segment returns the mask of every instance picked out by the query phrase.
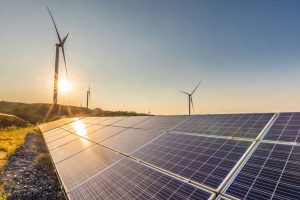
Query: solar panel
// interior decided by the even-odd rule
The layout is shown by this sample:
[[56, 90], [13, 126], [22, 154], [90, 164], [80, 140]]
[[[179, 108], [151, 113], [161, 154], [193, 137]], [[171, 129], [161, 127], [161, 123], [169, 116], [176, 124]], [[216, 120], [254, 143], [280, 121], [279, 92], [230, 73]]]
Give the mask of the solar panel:
[[125, 158], [110, 167], [76, 188], [67, 195], [71, 199], [126, 199], [130, 200], [135, 199], [187, 199], [201, 199], [206, 200], [212, 198], [213, 194], [203, 189], [198, 188], [194, 186], [169, 176], [126, 158]]
[[46, 139], [47, 138], [51, 138], [49, 137], [55, 136], [55, 135], [65, 131], [66, 130], [64, 130], [60, 128], [56, 128], [49, 131], [45, 132], [43, 132], [44, 139], [45, 138]]
[[248, 138], [256, 138], [267, 124], [270, 120], [274, 114], [270, 113], [265, 114], [233, 114], [211, 115], [206, 115], [192, 116], [179, 125], [172, 129], [173, 131], [182, 132], [195, 133], [211, 135], [226, 136]]
[[83, 123], [79, 121], [77, 121], [69, 125], [67, 126], [69, 127], [61, 127], [66, 130], [67, 130], [72, 133], [80, 136], [84, 136], [102, 128], [106, 126], [100, 125], [96, 125]]
[[270, 129], [264, 137], [265, 140], [271, 140], [289, 142], [300, 142], [300, 113], [280, 113], [279, 116], [274, 123]]
[[154, 130], [163, 131], [168, 130], [176, 125], [181, 122], [188, 118], [190, 116], [153, 116], [153, 117], [133, 127], [135, 128], [146, 129], [150, 130]]
[[248, 160], [234, 179], [225, 190], [225, 193], [234, 197], [241, 199], [300, 199], [300, 146], [282, 144], [264, 143], [260, 143]]
[[80, 138], [81, 139], [75, 140], [52, 151], [50, 151], [50, 153], [52, 157], [54, 163], [57, 163], [80, 152], [94, 145], [94, 143], [88, 141], [88, 140]]
[[79, 119], [80, 118], [64, 118], [62, 119], [61, 119], [54, 121], [46, 123], [39, 125], [40, 130], [43, 132], [45, 132], [56, 128], [66, 124], [70, 123]]
[[219, 187], [219, 186], [243, 155], [251, 144], [249, 141], [233, 140], [200, 136], [179, 134], [170, 132], [162, 135], [152, 142], [132, 154], [133, 156], [146, 162], [171, 172], [200, 183], [215, 189]]
[[160, 133], [156, 131], [137, 129], [128, 129], [108, 139], [101, 143], [102, 145], [107, 146], [118, 151], [122, 152], [126, 154], [129, 154], [143, 145], [160, 135]]
[[64, 186], [67, 192], [93, 176], [101, 171], [105, 169], [123, 157], [120, 154], [116, 153], [98, 145], [95, 145], [57, 164], [56, 165], [57, 170]]
[[46, 143], [49, 143], [57, 140], [71, 134], [70, 132], [66, 131], [62, 131], [60, 132], [58, 133], [60, 134], [55, 134], [55, 135], [51, 137], [45, 138]]
[[110, 125], [125, 119], [128, 117], [111, 117], [103, 121], [96, 123], [99, 124], [106, 125]]
[[127, 128], [117, 127], [107, 126], [103, 128], [93, 132], [91, 134], [83, 135], [81, 136], [87, 139], [96, 143], [102, 142], [103, 141], [125, 130]]
[[90, 117], [86, 119], [86, 121], [83, 120], [82, 119], [83, 123], [90, 124], [97, 124], [104, 121], [109, 119], [110, 118], [112, 117]]
[[48, 147], [48, 148], [50, 151], [66, 144], [79, 138], [79, 137], [73, 134], [70, 134], [66, 136], [58, 139], [54, 141], [47, 143]]
[[133, 117], [128, 117], [122, 120], [112, 124], [114, 126], [129, 127], [131, 127], [140, 123], [152, 117], [150, 116], [131, 116]]

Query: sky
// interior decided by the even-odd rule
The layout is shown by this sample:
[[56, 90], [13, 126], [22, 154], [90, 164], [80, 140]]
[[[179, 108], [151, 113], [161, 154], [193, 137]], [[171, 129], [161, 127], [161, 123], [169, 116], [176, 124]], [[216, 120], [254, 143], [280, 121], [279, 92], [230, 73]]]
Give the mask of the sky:
[[[253, 0], [249, 1], [241, 0], [194, 0], [183, 1], [179, 0], [104, 0], [54, 0], [50, 1], [36, 0], [0, 0], [0, 75], [0, 100], [33, 103], [52, 103], [55, 54], [55, 44], [58, 40], [50, 17], [46, 7], [50, 7], [62, 38], [69, 32], [70, 34], [65, 45], [66, 58], [72, 90], [67, 93], [59, 93], [58, 102], [65, 105], [86, 106], [86, 91], [91, 84], [91, 106], [109, 110], [124, 110], [148, 113], [149, 109], [152, 114], [188, 114], [188, 98], [180, 90], [191, 92], [198, 82], [203, 80], [193, 97], [195, 114], [210, 113], [224, 113], [300, 111], [300, 1], [292, 0]], [[65, 77], [62, 55], [60, 55], [60, 79]]]

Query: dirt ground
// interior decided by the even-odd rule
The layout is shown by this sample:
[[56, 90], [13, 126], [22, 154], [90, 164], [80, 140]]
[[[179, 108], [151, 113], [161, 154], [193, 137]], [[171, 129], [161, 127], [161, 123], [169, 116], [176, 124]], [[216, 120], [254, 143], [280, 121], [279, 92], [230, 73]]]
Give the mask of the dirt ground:
[[24, 144], [11, 156], [7, 164], [4, 168], [2, 172], [0, 172], [0, 185], [2, 185], [5, 191], [5, 192], [9, 193], [9, 199], [57, 199], [64, 200], [65, 198], [64, 194], [61, 188], [52, 164], [51, 159], [49, 155], [45, 144], [41, 134], [33, 133], [27, 133]]

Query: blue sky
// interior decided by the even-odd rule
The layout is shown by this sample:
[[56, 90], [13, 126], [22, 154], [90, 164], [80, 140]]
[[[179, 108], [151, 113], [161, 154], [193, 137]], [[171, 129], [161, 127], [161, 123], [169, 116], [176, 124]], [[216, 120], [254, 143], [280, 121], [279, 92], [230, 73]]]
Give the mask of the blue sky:
[[[51, 102], [52, 98], [55, 48], [57, 40], [53, 25], [45, 6], [50, 6], [61, 35], [71, 32], [65, 47], [70, 79], [73, 86], [71, 92], [59, 95], [59, 104], [85, 105], [85, 92], [90, 83], [92, 90], [92, 107], [100, 107], [109, 110], [125, 110], [141, 112], [148, 112], [149, 107], [153, 114], [187, 114], [187, 97], [177, 91], [182, 90], [191, 91], [201, 78], [202, 83], [194, 96], [195, 113], [267, 112], [272, 111], [299, 111], [300, 93], [300, 12], [300, 2], [291, 0], [253, 1], [234, 0], [222, 1], [181, 1], [177, 0], [153, 1], [131, 0], [83, 1], [65, 0], [51, 1], [17, 0], [7, 1], [1, 0], [0, 15], [0, 44], [0, 69], [1, 73], [0, 84], [0, 100], [28, 102]], [[62, 61], [60, 75], [64, 76]]]

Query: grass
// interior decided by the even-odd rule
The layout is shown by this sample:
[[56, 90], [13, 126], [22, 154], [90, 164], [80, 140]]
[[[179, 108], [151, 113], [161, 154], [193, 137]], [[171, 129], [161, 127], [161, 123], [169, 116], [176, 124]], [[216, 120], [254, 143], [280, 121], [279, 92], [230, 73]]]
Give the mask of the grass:
[[7, 162], [10, 156], [24, 143], [24, 139], [27, 133], [30, 132], [34, 131], [34, 127], [18, 128], [14, 127], [10, 127], [10, 128], [0, 130], [0, 171], [1, 171]]
[[[33, 127], [20, 128], [14, 127], [10, 127], [6, 129], [0, 129], [0, 171], [3, 170], [3, 169], [5, 165], [8, 161], [9, 157], [15, 153], [15, 152], [24, 142], [25, 137], [28, 132], [37, 132], [37, 130]], [[9, 193], [6, 192], [3, 186], [3, 185], [0, 184], [0, 200], [5, 200], [9, 198]]]

